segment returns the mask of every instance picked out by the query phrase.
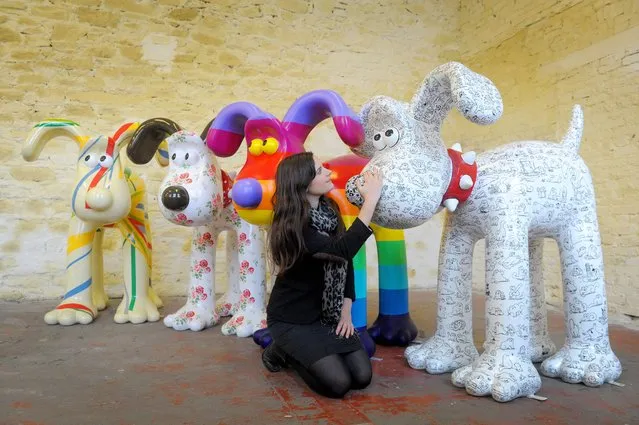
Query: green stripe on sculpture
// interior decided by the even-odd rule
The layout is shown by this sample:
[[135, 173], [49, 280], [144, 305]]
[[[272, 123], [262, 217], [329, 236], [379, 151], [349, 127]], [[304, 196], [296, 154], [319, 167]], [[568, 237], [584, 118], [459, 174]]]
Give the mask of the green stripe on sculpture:
[[79, 126], [79, 124], [73, 121], [61, 119], [50, 119], [52, 120], [47, 120], [39, 123], [34, 126], [35, 127], [53, 127], [74, 126]]
[[353, 266], [354, 270], [366, 269], [366, 251], [365, 247], [362, 247], [353, 259]]
[[405, 240], [399, 241], [385, 241], [377, 242], [378, 250], [378, 261], [379, 265], [406, 265], [406, 259]]
[[130, 247], [131, 269], [131, 294], [130, 303], [128, 309], [130, 311], [134, 309], [136, 301], [137, 295], [137, 277], [136, 256], [136, 252], [134, 244], [131, 244]]

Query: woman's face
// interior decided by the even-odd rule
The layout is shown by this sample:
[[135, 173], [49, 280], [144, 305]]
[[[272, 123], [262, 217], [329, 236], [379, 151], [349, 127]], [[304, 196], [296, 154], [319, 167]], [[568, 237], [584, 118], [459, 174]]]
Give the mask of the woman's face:
[[311, 182], [308, 188], [308, 192], [310, 195], [319, 196], [323, 195], [331, 191], [334, 187], [333, 183], [330, 178], [331, 174], [331, 171], [325, 168], [319, 160], [314, 156], [314, 161], [316, 173], [315, 178]]

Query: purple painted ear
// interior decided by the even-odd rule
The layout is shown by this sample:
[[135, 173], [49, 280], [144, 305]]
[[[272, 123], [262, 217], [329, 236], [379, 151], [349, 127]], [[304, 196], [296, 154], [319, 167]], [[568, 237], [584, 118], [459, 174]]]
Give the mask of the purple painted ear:
[[245, 136], [245, 125], [248, 120], [265, 119], [276, 119], [273, 116], [263, 111], [254, 104], [247, 102], [237, 102], [224, 107], [211, 124], [206, 136], [206, 144], [217, 157], [228, 157], [236, 153], [240, 146]]
[[289, 135], [300, 143], [304, 143], [312, 129], [325, 119], [331, 117], [338, 133], [343, 142], [352, 148], [359, 146], [364, 140], [364, 131], [359, 116], [349, 108], [340, 95], [333, 91], [327, 90], [316, 90], [308, 93], [297, 99], [292, 105], [285, 116], [283, 122], [283, 126]]

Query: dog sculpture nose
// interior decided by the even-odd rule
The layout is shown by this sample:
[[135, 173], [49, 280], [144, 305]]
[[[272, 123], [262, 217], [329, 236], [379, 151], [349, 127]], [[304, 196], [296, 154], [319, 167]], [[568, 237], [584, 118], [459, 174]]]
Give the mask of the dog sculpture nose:
[[168, 209], [172, 211], [182, 211], [188, 206], [189, 202], [189, 196], [187, 190], [180, 186], [170, 186], [165, 189], [162, 194], [162, 204]]
[[263, 193], [261, 184], [255, 178], [246, 178], [238, 180], [233, 184], [232, 191], [232, 198], [235, 203], [242, 208], [256, 208], [261, 202]]
[[94, 188], [87, 193], [86, 200], [87, 205], [92, 209], [99, 211], [103, 211], [108, 209], [112, 205], [113, 201], [113, 197], [110, 191], [106, 189], [100, 188]]

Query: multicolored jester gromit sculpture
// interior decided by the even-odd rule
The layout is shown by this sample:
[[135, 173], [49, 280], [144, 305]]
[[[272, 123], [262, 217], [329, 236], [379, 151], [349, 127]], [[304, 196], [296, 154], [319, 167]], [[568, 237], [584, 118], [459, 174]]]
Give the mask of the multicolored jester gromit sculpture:
[[[233, 201], [241, 217], [253, 224], [269, 226], [272, 215], [272, 198], [275, 186], [275, 176], [278, 164], [287, 156], [304, 151], [304, 144], [310, 132], [325, 119], [331, 116], [340, 139], [349, 147], [356, 147], [363, 142], [363, 130], [359, 119], [336, 92], [325, 90], [319, 90], [305, 94], [293, 103], [282, 121], [251, 103], [239, 102], [231, 104], [222, 109], [208, 130], [205, 142], [218, 157], [226, 157], [235, 154], [245, 138], [248, 144], [247, 160], [239, 172], [233, 187]], [[408, 304], [408, 283], [404, 236], [403, 231], [374, 226], [374, 233], [377, 245], [379, 278], [380, 309], [377, 319], [367, 333], [366, 302], [367, 298], [366, 255], [365, 246], [354, 259], [356, 300], [353, 305], [353, 321], [370, 355], [375, 351], [375, 345], [369, 334], [380, 344], [405, 346], [416, 337], [417, 330], [409, 315]], [[334, 189], [329, 195], [338, 205], [345, 224], [349, 226], [357, 215], [357, 209], [346, 200], [344, 191], [346, 182], [350, 177], [359, 173], [368, 161], [351, 154], [329, 160], [324, 165], [333, 172]], [[271, 342], [267, 331], [260, 331], [254, 335], [255, 342], [265, 347]]]

